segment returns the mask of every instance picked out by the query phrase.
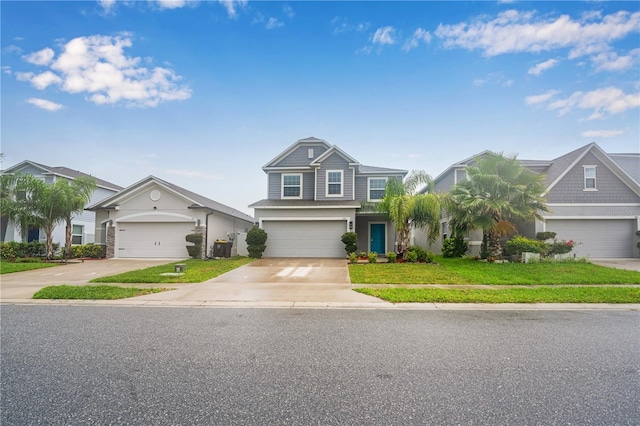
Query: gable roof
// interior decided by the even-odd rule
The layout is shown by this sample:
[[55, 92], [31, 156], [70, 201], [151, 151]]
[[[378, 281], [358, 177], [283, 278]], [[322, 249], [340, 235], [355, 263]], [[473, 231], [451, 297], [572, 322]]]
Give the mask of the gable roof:
[[62, 166], [53, 167], [34, 162], [29, 160], [25, 160], [1, 172], [6, 174], [15, 173], [19, 173], [20, 170], [26, 168], [24, 167], [32, 166], [41, 170], [43, 175], [51, 175], [66, 178], [72, 180], [79, 177], [88, 177], [94, 179], [98, 187], [100, 187], [116, 191], [120, 191], [124, 188], [120, 186], [88, 174]]
[[347, 154], [334, 144], [326, 151], [311, 162], [311, 166], [319, 166], [322, 161], [323, 161], [333, 154], [337, 154], [343, 158], [352, 165], [360, 164], [354, 158]]
[[327, 150], [331, 148], [331, 145], [324, 140], [318, 138], [312, 137], [308, 137], [306, 138], [300, 139], [295, 142], [275, 157], [264, 166], [263, 165], [263, 169], [274, 167], [277, 163], [290, 154], [300, 145], [324, 145]]
[[386, 168], [382, 167], [370, 166], [358, 164], [357, 173], [362, 174], [386, 174], [384, 175], [393, 174], [401, 174], [404, 176], [408, 174], [408, 170], [400, 169]]
[[118, 202], [129, 194], [139, 189], [154, 183], [177, 195], [182, 197], [192, 203], [188, 208], [205, 208], [243, 220], [253, 222], [254, 218], [233, 208], [200, 195], [154, 176], [149, 176], [141, 180], [115, 194], [87, 208], [86, 210], [114, 209]]

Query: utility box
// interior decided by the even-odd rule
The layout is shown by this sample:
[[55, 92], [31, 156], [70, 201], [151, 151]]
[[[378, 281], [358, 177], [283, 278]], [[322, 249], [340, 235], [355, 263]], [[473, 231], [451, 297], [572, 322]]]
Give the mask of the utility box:
[[214, 242], [213, 249], [213, 257], [225, 258], [229, 258], [231, 256], [231, 252], [232, 242], [227, 241], [223, 240], [219, 240]]
[[181, 264], [175, 264], [175, 272], [178, 273], [185, 272], [186, 270], [186, 264], [185, 264], [179, 263]]

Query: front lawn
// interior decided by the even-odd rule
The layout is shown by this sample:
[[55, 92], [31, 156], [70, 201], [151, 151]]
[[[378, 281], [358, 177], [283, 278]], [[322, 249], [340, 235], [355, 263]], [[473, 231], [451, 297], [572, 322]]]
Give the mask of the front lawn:
[[640, 288], [618, 287], [563, 287], [558, 286], [554, 287], [533, 288], [527, 287], [503, 289], [450, 289], [428, 288], [387, 288], [381, 289], [361, 288], [353, 289], [358, 292], [376, 297], [394, 303], [531, 303], [627, 303], [631, 304], [640, 303]]
[[371, 264], [350, 264], [349, 269], [351, 282], [355, 284], [475, 284], [498, 285], [549, 285], [572, 284], [640, 284], [640, 272], [608, 268], [581, 261], [575, 261], [552, 263], [489, 263], [468, 259], [450, 259], [436, 256], [434, 264], [385, 263]]
[[10, 262], [4, 259], [0, 260], [0, 274], [5, 274], [26, 271], [31, 270], [51, 267], [60, 265], [60, 263], [31, 262], [26, 262], [22, 263], [18, 262]]
[[79, 286], [62, 285], [58, 286], [50, 286], [43, 288], [34, 294], [33, 299], [66, 299], [99, 300], [113, 300], [138, 296], [166, 291], [171, 289], [157, 288], [138, 288], [98, 285], [89, 285]]
[[[254, 260], [246, 257], [235, 257], [227, 259], [203, 260], [190, 259], [133, 271], [111, 276], [98, 278], [91, 280], [92, 283], [196, 283], [203, 282], [244, 265]], [[161, 275], [167, 273], [171, 274], [175, 272], [175, 264], [186, 264], [186, 272], [182, 275]]]

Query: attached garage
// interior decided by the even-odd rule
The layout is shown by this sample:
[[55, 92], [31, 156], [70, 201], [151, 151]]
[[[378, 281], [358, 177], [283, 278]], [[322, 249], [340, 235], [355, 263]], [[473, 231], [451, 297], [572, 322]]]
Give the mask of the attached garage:
[[341, 241], [341, 237], [346, 231], [347, 226], [345, 220], [326, 220], [298, 221], [290, 220], [284, 221], [264, 220], [261, 225], [268, 235], [264, 257], [307, 257], [330, 258], [341, 258], [346, 256], [344, 245]]
[[558, 240], [573, 240], [579, 243], [572, 252], [578, 257], [601, 258], [633, 258], [634, 254], [636, 219], [564, 219], [552, 220], [546, 219], [546, 230], [556, 232]]
[[184, 259], [189, 257], [186, 246], [185, 236], [194, 232], [194, 222], [119, 222], [116, 227], [116, 257], [121, 258], [169, 258]]

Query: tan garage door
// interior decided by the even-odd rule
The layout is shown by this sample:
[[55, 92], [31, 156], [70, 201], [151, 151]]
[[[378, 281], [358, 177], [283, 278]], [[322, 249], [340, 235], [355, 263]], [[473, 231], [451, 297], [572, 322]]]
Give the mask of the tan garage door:
[[580, 243], [571, 251], [579, 257], [600, 258], [629, 258], [634, 257], [635, 225], [635, 220], [624, 219], [608, 220], [610, 219], [588, 220], [577, 219], [567, 220], [546, 220], [546, 229], [557, 233], [556, 238], [560, 240], [573, 240]]
[[309, 257], [332, 258], [347, 257], [341, 238], [342, 234], [346, 232], [346, 224], [344, 220], [329, 220], [325, 221], [263, 221], [262, 226], [268, 235], [264, 257]]
[[121, 258], [169, 258], [184, 259], [189, 257], [186, 247], [187, 243], [185, 239], [186, 235], [194, 232], [194, 223], [158, 222], [160, 223], [118, 223], [116, 227], [116, 257]]

